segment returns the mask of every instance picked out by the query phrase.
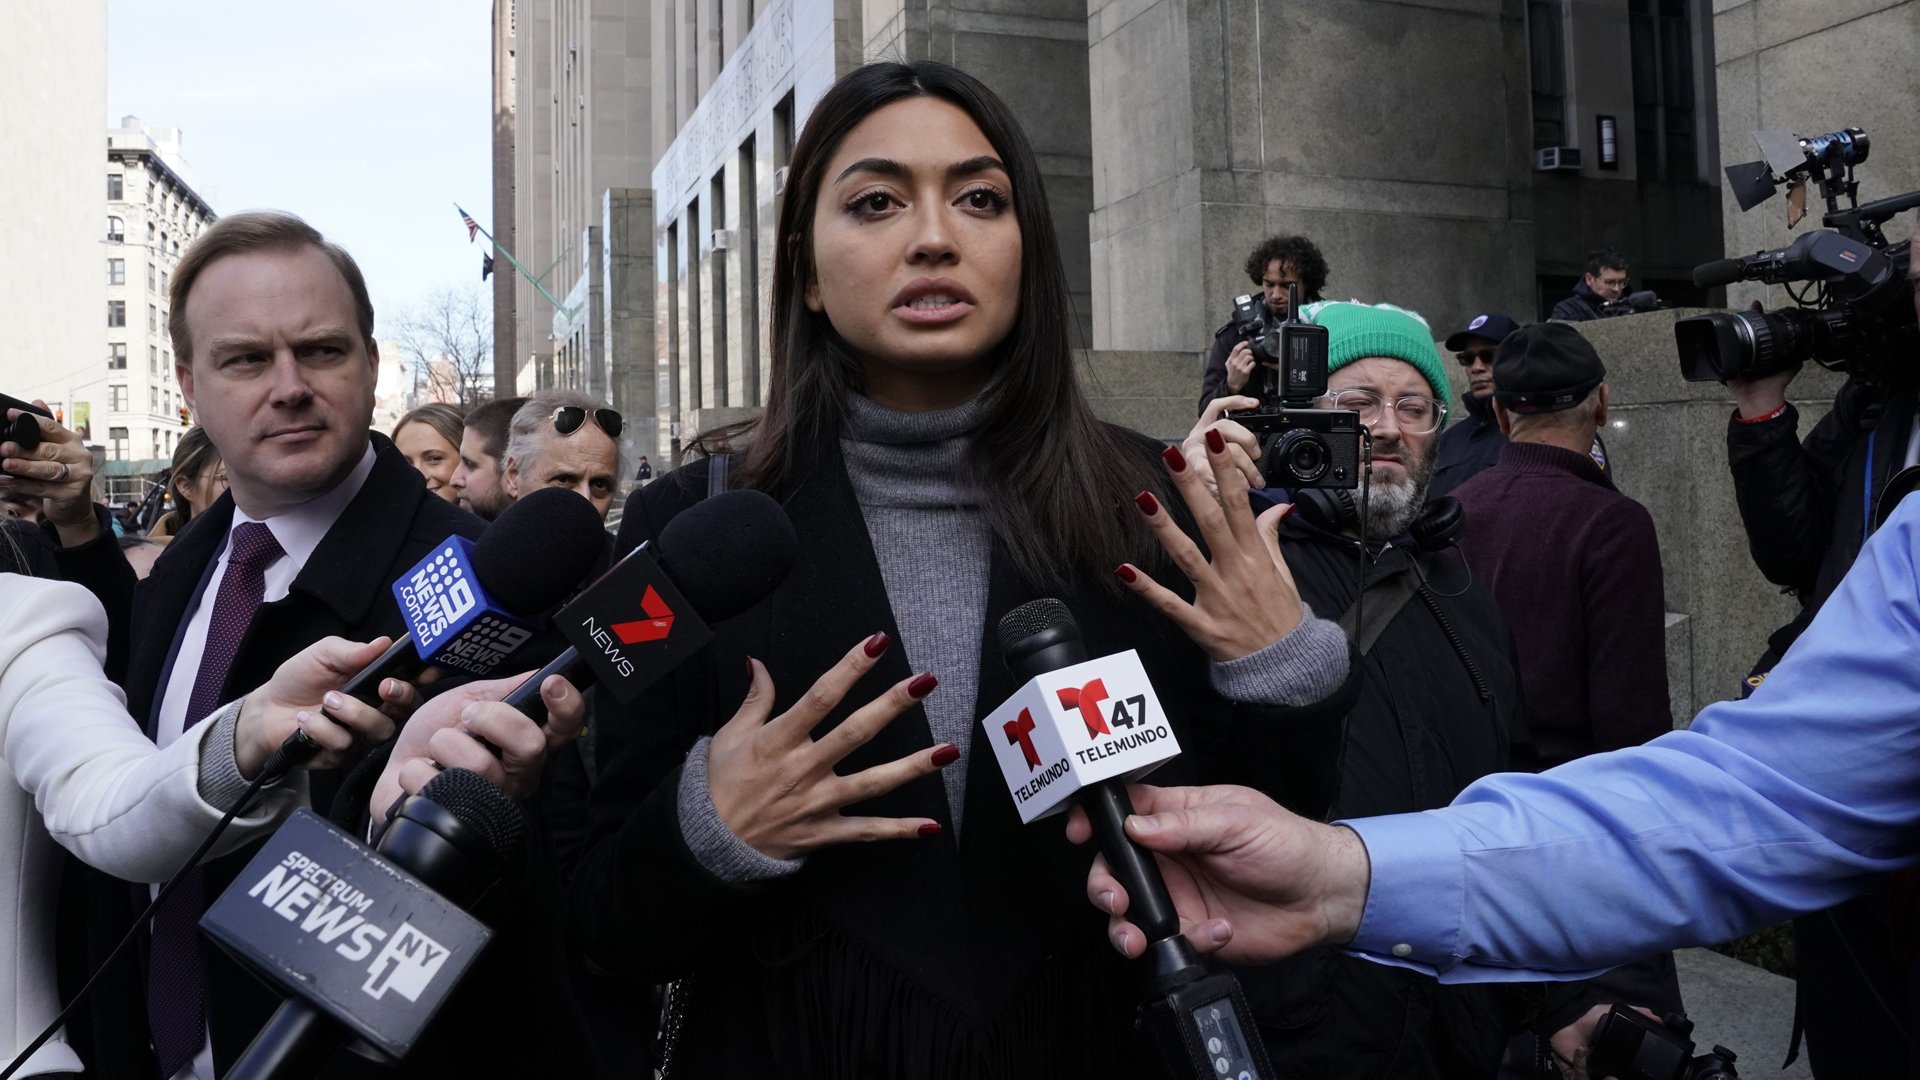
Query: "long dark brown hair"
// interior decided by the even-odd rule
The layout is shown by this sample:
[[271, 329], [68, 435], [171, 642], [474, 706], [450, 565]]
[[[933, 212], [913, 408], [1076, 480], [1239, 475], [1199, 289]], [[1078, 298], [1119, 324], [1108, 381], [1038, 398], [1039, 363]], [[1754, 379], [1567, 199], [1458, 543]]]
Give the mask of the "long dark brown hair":
[[804, 298], [814, 276], [813, 219], [828, 166], [845, 135], [876, 110], [909, 97], [935, 97], [957, 106], [971, 117], [1007, 168], [1022, 244], [1018, 316], [989, 359], [992, 371], [981, 397], [985, 417], [971, 440], [971, 464], [989, 525], [1022, 576], [1040, 587], [1064, 586], [1088, 572], [1111, 584], [1110, 569], [1140, 552], [1145, 530], [1129, 503], [1135, 492], [1164, 486], [1138, 441], [1096, 419], [1076, 380], [1070, 334], [1074, 314], [1037, 161], [1025, 134], [1001, 100], [975, 77], [937, 62], [871, 62], [837, 81], [814, 108], [793, 152], [785, 199], [779, 213], [772, 293], [770, 390], [764, 413], [753, 421], [701, 434], [692, 447], [711, 454], [745, 442], [737, 483], [781, 497], [798, 484], [798, 470], [839, 434], [846, 395], [864, 389], [860, 364], [824, 315], [809, 311]]

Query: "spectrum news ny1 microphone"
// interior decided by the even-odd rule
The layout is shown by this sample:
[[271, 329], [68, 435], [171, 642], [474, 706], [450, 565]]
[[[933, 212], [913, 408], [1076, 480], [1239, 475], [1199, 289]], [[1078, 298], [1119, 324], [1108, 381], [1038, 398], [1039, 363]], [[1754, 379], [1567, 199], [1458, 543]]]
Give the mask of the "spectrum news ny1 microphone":
[[549, 675], [561, 674], [583, 691], [597, 682], [625, 704], [713, 638], [708, 624], [742, 613], [772, 593], [791, 571], [798, 545], [790, 520], [776, 501], [758, 490], [735, 490], [704, 499], [675, 516], [652, 543], [640, 545], [554, 616], [553, 622], [571, 647], [502, 699], [542, 725], [547, 715], [538, 688]]
[[[539, 631], [538, 616], [559, 603], [585, 579], [605, 549], [606, 535], [601, 517], [588, 500], [568, 488], [541, 488], [518, 499], [475, 541], [451, 536], [391, 585], [408, 632], [340, 688], [341, 693], [378, 707], [380, 682], [389, 677], [412, 679], [430, 665], [483, 677], [494, 673]], [[261, 768], [270, 781], [317, 755], [320, 746], [296, 730]]]
[[1026, 603], [1005, 615], [997, 627], [1004, 660], [1022, 687], [982, 721], [1001, 770], [1024, 823], [1064, 811], [1073, 798], [1086, 810], [1100, 851], [1129, 896], [1128, 918], [1145, 931], [1151, 995], [1135, 1019], [1172, 1078], [1259, 1080], [1275, 1076], [1238, 980], [1229, 972], [1212, 969], [1181, 935], [1178, 916], [1154, 858], [1125, 836], [1124, 821], [1134, 811], [1124, 785], [1178, 754], [1180, 747], [1135, 650], [1089, 660], [1080, 630], [1064, 602], [1049, 598]]
[[453, 768], [434, 777], [418, 794], [401, 800], [372, 849], [308, 810], [296, 811], [200, 921], [207, 935], [290, 995], [237, 1061], [225, 1080], [313, 1076], [355, 1035], [397, 1061], [405, 1056], [491, 938], [491, 931], [465, 912], [519, 864], [526, 828], [524, 816], [512, 799], [474, 772]]

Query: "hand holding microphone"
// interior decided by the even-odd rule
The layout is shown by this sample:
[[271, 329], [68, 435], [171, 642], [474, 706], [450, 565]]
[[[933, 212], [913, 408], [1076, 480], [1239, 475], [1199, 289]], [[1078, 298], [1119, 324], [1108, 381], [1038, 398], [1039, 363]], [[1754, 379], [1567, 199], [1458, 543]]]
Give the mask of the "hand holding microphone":
[[463, 769], [476, 774], [515, 800], [525, 800], [537, 789], [546, 755], [580, 735], [585, 717], [585, 702], [578, 690], [558, 675], [546, 678], [540, 695], [549, 716], [547, 725], [538, 726], [520, 710], [499, 700], [522, 681], [521, 676], [470, 683], [438, 695], [419, 709], [404, 726], [387, 765], [372, 792], [370, 807], [376, 829], [384, 824], [387, 811], [402, 794], [417, 795], [446, 769]]
[[[282, 664], [265, 684], [246, 696], [235, 728], [235, 758], [242, 776], [252, 780], [272, 753], [296, 732], [303, 732], [320, 750], [308, 764], [315, 768], [329, 768], [358, 740], [378, 743], [392, 737], [396, 719], [403, 718], [411, 696], [397, 680], [382, 696], [391, 713], [341, 696], [334, 689], [387, 651], [391, 641], [383, 637], [361, 645], [333, 636], [312, 644]], [[330, 694], [337, 704], [327, 706]]]

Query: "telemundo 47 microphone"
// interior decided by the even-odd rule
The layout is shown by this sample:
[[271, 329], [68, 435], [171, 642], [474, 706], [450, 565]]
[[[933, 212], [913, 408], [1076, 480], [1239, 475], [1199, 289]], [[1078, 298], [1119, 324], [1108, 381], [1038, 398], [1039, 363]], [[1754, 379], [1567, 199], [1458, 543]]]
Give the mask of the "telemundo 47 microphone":
[[791, 571], [798, 544], [790, 521], [777, 502], [760, 491], [736, 490], [709, 497], [673, 517], [656, 541], [637, 548], [555, 614], [553, 622], [571, 647], [502, 699], [542, 725], [547, 714], [538, 689], [547, 676], [560, 673], [582, 690], [597, 683], [622, 702], [628, 702], [713, 638], [708, 624], [742, 613], [772, 593]]
[[1133, 810], [1124, 785], [1178, 754], [1179, 744], [1134, 650], [1089, 660], [1079, 628], [1065, 604], [1049, 597], [1020, 606], [1003, 617], [997, 630], [1006, 664], [1023, 686], [982, 722], [1024, 824], [1065, 810], [1073, 799], [1086, 810], [1100, 851], [1129, 896], [1128, 918], [1145, 932], [1151, 994], [1136, 1018], [1171, 1077], [1256, 1080], [1275, 1076], [1237, 980], [1230, 972], [1215, 970], [1193, 950], [1180, 931], [1178, 916], [1154, 858], [1127, 838], [1123, 824]]
[[[604, 550], [607, 537], [600, 516], [587, 499], [568, 489], [542, 488], [517, 499], [476, 541], [451, 536], [393, 583], [392, 589], [408, 629], [386, 652], [347, 681], [339, 692], [378, 707], [380, 683], [390, 676], [409, 680], [431, 665], [477, 676], [492, 675], [539, 631], [538, 617], [567, 597], [585, 579]], [[312, 758], [321, 747], [297, 730], [269, 757], [262, 770], [270, 781]]]
[[435, 776], [417, 795], [401, 800], [372, 849], [308, 810], [296, 811], [206, 914], [200, 924], [210, 937], [291, 995], [249, 1045], [225, 1080], [314, 1076], [352, 1036], [396, 1060], [404, 1057], [492, 936], [490, 931], [463, 910], [477, 902], [517, 864], [525, 839], [525, 819], [512, 799], [477, 774], [454, 768]]

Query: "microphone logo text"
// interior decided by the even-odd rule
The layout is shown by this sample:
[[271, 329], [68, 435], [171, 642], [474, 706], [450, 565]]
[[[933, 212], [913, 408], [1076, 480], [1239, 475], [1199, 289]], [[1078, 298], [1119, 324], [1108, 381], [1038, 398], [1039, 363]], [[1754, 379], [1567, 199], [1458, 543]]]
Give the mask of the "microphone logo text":
[[376, 900], [300, 851], [292, 851], [246, 891], [248, 896], [291, 923], [348, 962], [363, 962], [381, 946], [368, 968], [368, 977], [361, 990], [378, 1000], [390, 990], [416, 1002], [448, 959], [451, 950], [405, 921], [392, 932], [366, 919]]

